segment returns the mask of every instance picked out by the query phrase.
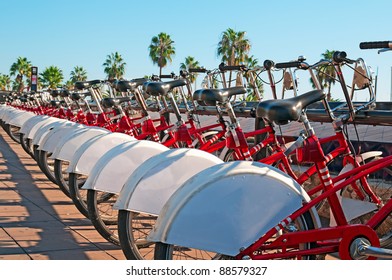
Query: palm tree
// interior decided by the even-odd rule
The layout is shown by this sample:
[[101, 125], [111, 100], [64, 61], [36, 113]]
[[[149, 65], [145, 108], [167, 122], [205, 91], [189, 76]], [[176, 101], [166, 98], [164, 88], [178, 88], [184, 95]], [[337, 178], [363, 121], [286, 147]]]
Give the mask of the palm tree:
[[0, 89], [3, 90], [9, 90], [11, 85], [11, 79], [9, 75], [6, 75], [0, 74]]
[[[244, 74], [245, 77], [248, 81], [248, 89], [247, 87], [248, 94], [246, 98], [246, 101], [260, 101], [255, 93], [255, 91], [254, 87], [257, 87], [258, 90], [261, 98], [263, 95], [264, 91], [263, 84], [259, 78], [255, 75], [253, 76], [254, 82], [254, 84], [250, 83], [252, 82], [249, 71]], [[258, 59], [256, 58], [252, 55], [253, 56], [247, 56], [247, 57], [244, 62], [245, 66], [250, 69], [252, 69], [258, 66]]]
[[74, 83], [78, 81], [83, 81], [87, 80], [87, 72], [83, 67], [79, 66], [75, 66], [73, 70], [70, 73], [70, 81]]
[[[335, 85], [336, 79], [336, 73], [334, 67], [331, 65], [322, 65], [316, 69], [317, 75], [316, 75], [322, 88], [327, 88], [327, 101], [331, 101], [332, 97], [331, 96], [331, 88], [334, 83]], [[332, 51], [326, 50], [322, 55], [323, 59], [330, 60], [332, 60], [333, 56], [334, 50]], [[317, 88], [316, 87], [312, 79], [310, 79], [313, 88]]]
[[[198, 68], [200, 67], [199, 63], [194, 57], [188, 56], [185, 58], [185, 62], [181, 63], [180, 66], [180, 70], [185, 70], [189, 71], [190, 68]], [[196, 83], [197, 73], [189, 73], [189, 78], [188, 78], [191, 83], [195, 83]], [[195, 88], [196, 88], [196, 84], [195, 84]]]
[[222, 37], [218, 44], [217, 55], [221, 57], [221, 61], [227, 63], [227, 65], [234, 65], [244, 63], [249, 52], [251, 47], [249, 40], [245, 38], [246, 32], [242, 31], [237, 32], [230, 28], [222, 33]]
[[109, 54], [103, 64], [105, 74], [107, 74], [107, 79], [109, 80], [122, 79], [125, 73], [125, 67], [126, 63], [118, 52], [117, 52]]
[[[243, 64], [246, 60], [251, 47], [249, 40], [245, 38], [246, 32], [242, 31], [237, 32], [230, 28], [222, 33], [222, 37], [218, 44], [217, 53], [218, 57], [221, 57], [221, 61], [225, 63], [230, 66], [235, 65]], [[230, 71], [229, 81], [231, 81], [232, 72]]]
[[75, 82], [74, 82], [70, 79], [67, 81], [66, 81], [64, 85], [63, 84], [64, 88], [71, 90], [75, 88], [74, 87]]
[[149, 53], [150, 57], [152, 60], [153, 64], [157, 64], [160, 69], [158, 74], [162, 75], [162, 68], [163, 68], [167, 65], [168, 61], [172, 62], [172, 58], [175, 54], [175, 47], [173, 46], [174, 42], [170, 37], [170, 35], [162, 32], [152, 38], [151, 43], [149, 47]]
[[24, 78], [30, 74], [32, 63], [26, 59], [28, 58], [22, 57], [18, 57], [16, 62], [13, 63], [10, 68], [10, 73], [11, 77], [16, 75], [15, 82], [16, 87], [17, 85], [17, 90], [18, 92], [22, 92], [24, 88]]
[[60, 86], [63, 80], [63, 74], [61, 69], [60, 69], [56, 66], [50, 66], [45, 69], [40, 75], [40, 79], [43, 86], [48, 88], [49, 89], [54, 89]]

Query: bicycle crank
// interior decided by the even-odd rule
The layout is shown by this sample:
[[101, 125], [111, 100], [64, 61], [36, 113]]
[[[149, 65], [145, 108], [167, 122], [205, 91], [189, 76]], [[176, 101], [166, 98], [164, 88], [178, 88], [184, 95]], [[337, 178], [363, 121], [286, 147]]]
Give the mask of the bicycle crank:
[[368, 239], [361, 237], [355, 239], [350, 246], [350, 254], [352, 258], [357, 260], [364, 259], [371, 257], [381, 258], [388, 259], [392, 259], [392, 250], [388, 249], [371, 246], [371, 244]]

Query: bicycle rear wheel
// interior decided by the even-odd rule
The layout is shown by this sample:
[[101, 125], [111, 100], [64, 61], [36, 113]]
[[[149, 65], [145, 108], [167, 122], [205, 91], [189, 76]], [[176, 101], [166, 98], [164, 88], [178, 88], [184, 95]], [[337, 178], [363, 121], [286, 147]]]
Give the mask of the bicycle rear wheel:
[[54, 172], [57, 183], [60, 188], [66, 196], [70, 197], [69, 184], [69, 175], [66, 171], [69, 165], [69, 162], [56, 159], [54, 165]]
[[5, 125], [5, 130], [12, 140], [20, 144], [20, 134], [19, 136], [20, 127], [15, 126], [8, 124]]
[[39, 150], [35, 149], [34, 154], [38, 164], [42, 172], [46, 175], [49, 180], [57, 185], [58, 185], [54, 172], [54, 160], [49, 158], [52, 154], [52, 153], [41, 150]]
[[155, 224], [157, 217], [153, 215], [146, 214], [134, 212], [126, 210], [120, 210], [118, 216], [118, 230], [119, 238], [122, 250], [125, 256], [129, 260], [150, 260], [154, 259], [155, 242], [150, 242], [146, 239], [148, 235], [153, 228]]
[[33, 158], [34, 158], [34, 156], [32, 150], [31, 139], [25, 138], [24, 137], [24, 133], [20, 134], [19, 133], [20, 143], [24, 151], [28, 154]]
[[[372, 173], [371, 173], [366, 177], [366, 181], [368, 184], [371, 190], [381, 201], [383, 205], [387, 203], [392, 197], [392, 166], [387, 166], [377, 171]], [[391, 212], [375, 229], [380, 239], [381, 243], [381, 247], [392, 248], [392, 213]], [[369, 202], [374, 202], [369, 194], [367, 194], [364, 185], [367, 184], [360, 180], [357, 180], [354, 186], [356, 186], [365, 194], [365, 198], [361, 199], [358, 194], [354, 190], [353, 186], [349, 186], [344, 189], [342, 193], [342, 197], [357, 200], [361, 200]], [[378, 207], [377, 209], [368, 213], [362, 215], [351, 220], [350, 223], [355, 224], [366, 224], [369, 219], [378, 211]], [[377, 157], [373, 159], [372, 158], [371, 162], [378, 160], [383, 161], [383, 157]]]
[[100, 234], [103, 237], [110, 242], [116, 245], [120, 245], [118, 234], [118, 221], [117, 223], [118, 215], [118, 210], [113, 209], [113, 205], [114, 205], [119, 195], [89, 189], [87, 192], [87, 206], [90, 219], [95, 228]]
[[[159, 242], [155, 244], [155, 250], [154, 259], [159, 260], [195, 260], [234, 259], [234, 256], [229, 256], [203, 250], [179, 246], [172, 244], [167, 244]], [[314, 229], [314, 223], [312, 218], [309, 212], [306, 212], [294, 221], [286, 226], [285, 230], [280, 233], [302, 231]], [[254, 256], [261, 255], [271, 255], [271, 258], [274, 258], [274, 253], [280, 253], [282, 250], [275, 248], [271, 250], [265, 250], [261, 249], [255, 252], [254, 251]], [[306, 243], [300, 244], [299, 248], [294, 248], [286, 251], [289, 252], [313, 248], [317, 245], [313, 242]], [[315, 259], [317, 258], [316, 254], [311, 256], [306, 256], [300, 258], [302, 259]], [[274, 240], [268, 240], [267, 243], [269, 243]]]
[[87, 190], [83, 190], [82, 188], [87, 179], [87, 176], [79, 174], [73, 173], [69, 173], [69, 190], [70, 196], [76, 207], [80, 212], [82, 214], [86, 217], [89, 218], [88, 210], [87, 205]]

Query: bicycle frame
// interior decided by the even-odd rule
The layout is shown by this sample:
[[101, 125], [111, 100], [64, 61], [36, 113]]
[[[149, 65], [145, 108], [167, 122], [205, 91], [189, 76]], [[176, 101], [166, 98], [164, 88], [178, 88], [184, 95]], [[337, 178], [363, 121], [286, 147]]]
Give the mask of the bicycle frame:
[[[374, 230], [392, 211], [392, 200], [390, 200], [383, 206], [368, 221], [365, 225], [349, 225], [345, 217], [341, 206], [337, 199], [336, 193], [350, 185], [357, 180], [365, 178], [371, 173], [386, 167], [392, 164], [392, 155], [385, 158], [365, 164], [332, 179], [332, 184], [328, 185], [323, 180], [323, 188], [325, 192], [312, 200], [283, 220], [275, 227], [270, 229], [263, 237], [237, 255], [235, 259], [241, 259], [245, 256], [249, 256], [253, 259], [260, 259], [289, 258], [295, 256], [305, 256], [315, 254], [324, 254], [336, 252], [340, 253], [342, 258], [348, 258], [345, 248], [341, 248], [341, 242], [346, 238], [351, 238], [349, 241], [355, 237], [363, 235], [368, 238], [374, 246], [379, 246], [379, 241], [373, 230], [372, 232], [365, 228], [368, 227]], [[329, 199], [331, 207], [338, 223], [338, 227], [328, 228], [323, 228], [301, 232], [284, 233], [269, 244], [264, 246], [266, 241], [270, 240], [275, 235], [287, 224], [305, 213], [325, 199]], [[299, 250], [291, 253], [285, 252], [291, 248], [298, 249], [303, 242], [317, 242], [317, 247], [313, 249]], [[266, 255], [255, 255], [252, 253], [263, 249], [279, 249], [285, 253], [273, 253]], [[325, 162], [317, 163], [318, 171], [325, 169]], [[345, 180], [339, 184], [334, 185], [334, 183]], [[357, 232], [357, 228], [362, 229]]]

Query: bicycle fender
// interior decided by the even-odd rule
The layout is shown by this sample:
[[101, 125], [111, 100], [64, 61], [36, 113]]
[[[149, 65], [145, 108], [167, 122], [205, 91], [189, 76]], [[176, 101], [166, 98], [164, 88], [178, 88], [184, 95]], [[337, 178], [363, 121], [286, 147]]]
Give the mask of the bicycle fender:
[[176, 191], [166, 203], [159, 215], [154, 228], [148, 237], [150, 241], [166, 243], [195, 248], [232, 256], [237, 255], [241, 249], [250, 245], [285, 218], [302, 206], [302, 202], [311, 200], [300, 185], [287, 175], [272, 167], [258, 162], [236, 161], [219, 164], [204, 170], [188, 180]]
[[133, 173], [136, 168], [151, 157], [168, 150], [168, 148], [158, 143], [146, 140], [139, 140], [121, 144], [113, 148], [103, 155], [96, 163], [92, 169], [90, 174], [83, 187], [83, 189], [90, 189], [118, 194], [121, 190], [129, 176]]
[[25, 111], [23, 111], [10, 107], [5, 107], [0, 113], [0, 118], [4, 123], [8, 124], [11, 119], [17, 116], [18, 115]]
[[122, 189], [114, 207], [116, 209], [141, 212], [158, 215], [165, 203], [176, 190], [186, 181], [191, 177], [203, 170], [211, 166], [222, 163], [219, 158], [207, 152], [195, 149], [182, 148], [180, 149], [171, 149], [152, 157], [141, 165], [129, 176]]
[[107, 129], [96, 127], [85, 127], [79, 130], [76, 130], [72, 133], [71, 133], [60, 139], [60, 140], [53, 151], [50, 158], [57, 159], [70, 162], [75, 152], [82, 142], [83, 143], [91, 139], [98, 135], [110, 133]]
[[[29, 120], [21, 127], [20, 132], [24, 134], [25, 138], [32, 139], [33, 136], [33, 132], [34, 134], [38, 128], [37, 124], [41, 123], [42, 125], [48, 122], [49, 121], [55, 121], [55, 119], [51, 117], [42, 115], [39, 115], [34, 117]], [[30, 134], [32, 134], [31, 138], [30, 137], [29, 138]]]
[[360, 163], [362, 163], [368, 159], [378, 157], [376, 156], [381, 156], [382, 154], [382, 152], [380, 151], [371, 151], [363, 153], [361, 155], [356, 157], [356, 161]]
[[7, 113], [12, 110], [14, 110], [14, 108], [13, 107], [9, 107], [3, 104], [1, 104], [0, 107], [0, 120], [4, 121], [4, 118]]
[[63, 120], [61, 121], [56, 121], [48, 123], [38, 128], [32, 139], [32, 144], [34, 145], [38, 145], [40, 148], [41, 142], [44, 138], [45, 135], [51, 130], [57, 127], [62, 127], [62, 128], [74, 126], [76, 124], [75, 123], [68, 121]]
[[135, 141], [134, 137], [121, 133], [112, 133], [109, 132], [96, 136], [88, 140], [79, 147], [74, 153], [68, 167], [67, 172], [86, 175], [90, 174], [91, 170], [97, 161], [108, 151], [118, 145], [128, 142]]
[[219, 157], [222, 161], [224, 159], [229, 149], [227, 146], [225, 146], [222, 151], [219, 155]]
[[26, 121], [36, 115], [30, 112], [20, 111], [13, 111], [8, 115], [8, 119], [3, 119], [4, 122], [11, 125], [18, 127], [22, 127], [22, 126]]
[[9, 122], [9, 124], [20, 128], [22, 127], [24, 123], [36, 115], [30, 112], [24, 112], [24, 113], [19, 115], [15, 118], [12, 118]]
[[39, 143], [39, 148], [37, 149], [42, 150], [48, 152], [53, 153], [63, 139], [66, 138], [70, 135], [72, 136], [81, 131], [86, 130], [86, 127], [78, 124], [73, 123], [65, 123], [65, 124], [57, 126], [50, 128], [50, 130], [44, 133]]

